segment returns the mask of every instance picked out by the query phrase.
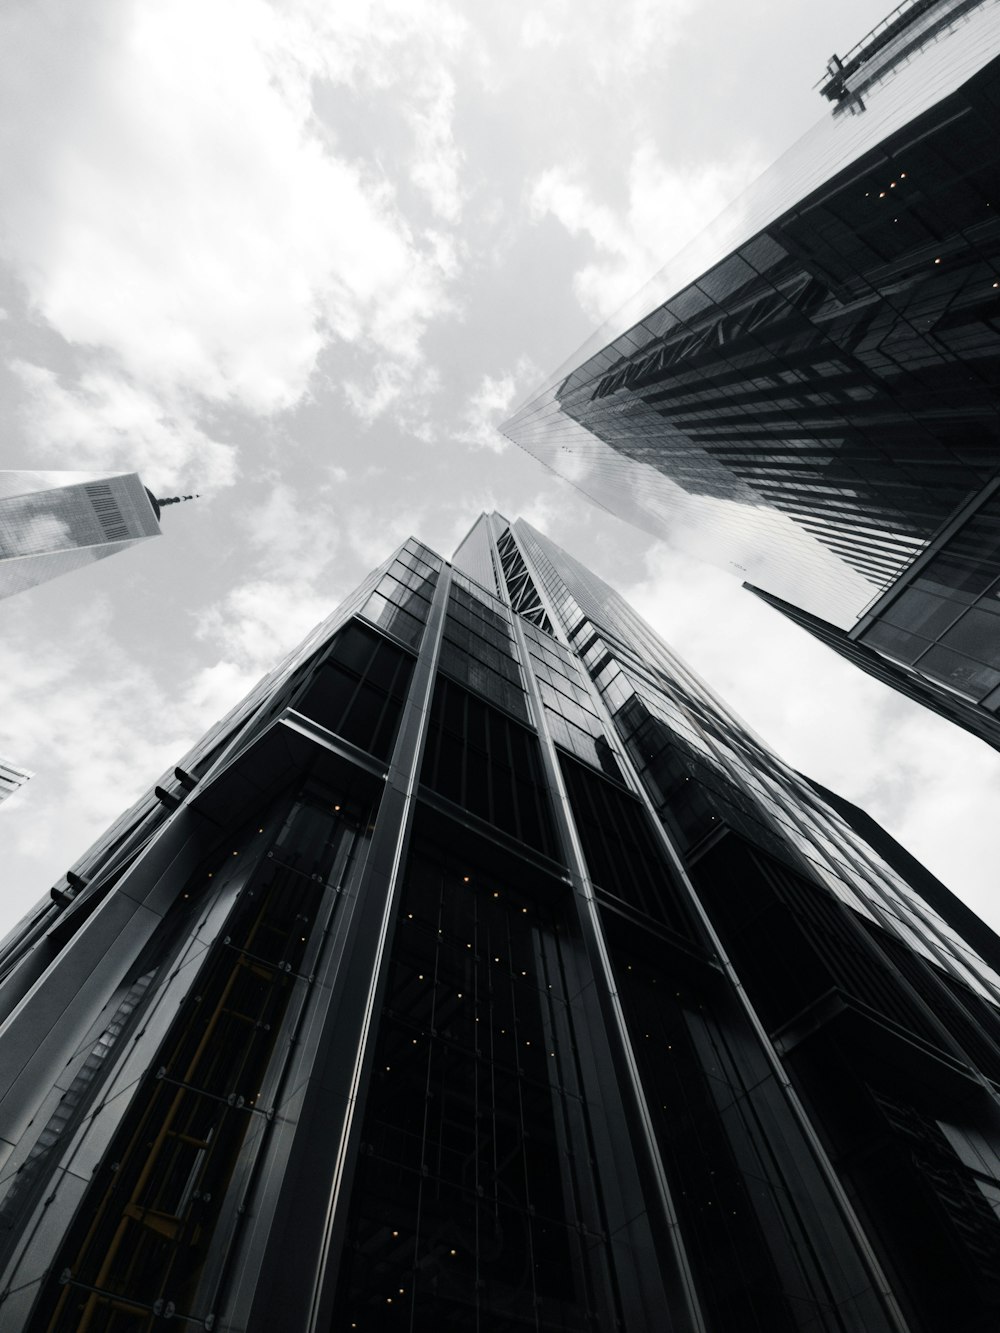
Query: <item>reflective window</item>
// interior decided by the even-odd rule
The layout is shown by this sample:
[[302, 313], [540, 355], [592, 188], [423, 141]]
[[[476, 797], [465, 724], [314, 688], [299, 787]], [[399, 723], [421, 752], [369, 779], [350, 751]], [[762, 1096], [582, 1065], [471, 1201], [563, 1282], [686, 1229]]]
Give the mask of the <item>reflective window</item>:
[[393, 643], [354, 620], [338, 634], [325, 661], [307, 681], [300, 695], [292, 700], [293, 708], [348, 741], [384, 759], [390, 754], [412, 670], [413, 659]]

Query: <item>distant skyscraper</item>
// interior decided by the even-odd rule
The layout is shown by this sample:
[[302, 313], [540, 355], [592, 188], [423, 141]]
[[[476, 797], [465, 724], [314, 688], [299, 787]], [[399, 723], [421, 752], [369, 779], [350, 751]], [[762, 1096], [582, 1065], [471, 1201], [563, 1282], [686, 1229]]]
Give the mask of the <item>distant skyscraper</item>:
[[159, 534], [160, 504], [142, 484], [136, 473], [102, 474], [21, 471], [0, 471], [0, 598], [6, 597], [113, 554]]
[[11, 762], [0, 756], [0, 802], [6, 799], [27, 782], [33, 775], [27, 771], [15, 766]]
[[670, 265], [502, 428], [510, 437], [619, 517], [736, 571], [829, 643], [859, 645], [850, 660], [886, 663], [876, 674], [926, 702], [944, 695], [946, 714], [996, 745], [1000, 684], [1000, 143], [1000, 7], [995, 0], [917, 0], [900, 8], [842, 60], [832, 59], [822, 92], [836, 103], [831, 112]]
[[479, 519], [450, 564], [412, 538], [98, 841], [0, 947], [0, 1328], [154, 1333], [169, 1318], [180, 1328], [515, 1333], [984, 1333], [1000, 1313], [1000, 941], [860, 810], [812, 785], [766, 750], [604, 582], [528, 526], [493, 514]]

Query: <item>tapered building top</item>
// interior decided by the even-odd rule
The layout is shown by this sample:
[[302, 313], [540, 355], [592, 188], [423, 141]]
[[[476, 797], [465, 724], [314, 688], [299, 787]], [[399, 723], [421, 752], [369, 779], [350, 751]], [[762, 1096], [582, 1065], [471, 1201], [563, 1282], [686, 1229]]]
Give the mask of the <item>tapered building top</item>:
[[103, 475], [84, 472], [0, 471], [0, 599], [124, 550], [160, 533], [159, 519], [160, 505], [135, 473]]

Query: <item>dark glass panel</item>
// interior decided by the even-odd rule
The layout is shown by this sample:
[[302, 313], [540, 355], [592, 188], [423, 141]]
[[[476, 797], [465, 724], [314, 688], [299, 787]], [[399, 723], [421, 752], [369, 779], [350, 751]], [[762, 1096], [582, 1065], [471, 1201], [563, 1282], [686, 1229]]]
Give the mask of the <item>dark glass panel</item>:
[[413, 659], [391, 642], [356, 622], [351, 622], [335, 639], [326, 661], [304, 685], [301, 694], [291, 702], [293, 708], [354, 744], [384, 759], [389, 756], [412, 671]]
[[431, 1330], [458, 1333], [477, 1327], [499, 1333], [544, 1329], [576, 1333], [625, 1329], [590, 1129], [591, 1110], [575, 1051], [589, 1042], [580, 1025], [578, 989], [568, 984], [565, 901], [474, 865], [449, 865], [424, 845], [411, 859], [392, 951], [389, 985], [378, 1036], [335, 1314], [336, 1328]]
[[906, 664], [912, 664], [930, 645], [930, 641], [889, 624], [878, 622], [861, 634], [862, 641], [895, 659]]
[[536, 738], [522, 726], [445, 677], [439, 675], [434, 694], [421, 781], [510, 834], [550, 855], [556, 855], [556, 843]]
[[946, 552], [932, 560], [914, 580], [915, 586], [944, 597], [950, 597], [956, 601], [968, 603], [987, 590], [996, 577], [996, 565], [986, 566], [967, 564], [957, 556]]
[[918, 664], [920, 671], [976, 699], [983, 697], [1000, 682], [1000, 671], [984, 665], [949, 648], [936, 645], [921, 657]]
[[756, 1154], [752, 1131], [739, 1115], [719, 1113], [728, 1075], [731, 1105], [737, 1104], [742, 1092], [728, 1048], [747, 1045], [747, 1038], [713, 1013], [709, 996], [678, 981], [669, 968], [613, 944], [615, 973], [659, 1148], [668, 1175], [690, 1261], [696, 1273], [710, 1328], [721, 1333], [789, 1333], [819, 1326], [812, 1303], [790, 1301], [770, 1248], [781, 1251], [790, 1243], [784, 1227], [774, 1225], [772, 1185], [747, 1169]]
[[419, 645], [423, 632], [423, 623], [416, 617], [387, 599], [380, 591], [372, 593], [362, 612], [365, 617], [412, 647]]
[[942, 597], [915, 587], [906, 589], [881, 615], [880, 619], [907, 631], [915, 633], [930, 641], [938, 638], [960, 613], [961, 607]]
[[692, 935], [692, 927], [679, 886], [651, 827], [645, 809], [634, 796], [565, 755], [559, 754], [560, 764], [567, 787], [571, 808], [592, 881], [610, 894], [681, 934]]
[[996, 614], [989, 611], [971, 608], [942, 636], [942, 642], [952, 649], [963, 653], [991, 667], [1000, 668], [1000, 620]]
[[38, 1327], [67, 1332], [84, 1327], [105, 1333], [151, 1328], [154, 1303], [168, 1289], [179, 1323], [203, 1323], [203, 1314], [194, 1315], [199, 1278], [214, 1238], [233, 1226], [241, 1201], [229, 1186], [239, 1157], [256, 1138], [268, 1108], [260, 1094], [273, 1097], [280, 1072], [293, 1046], [284, 1030], [286, 1012], [303, 979], [299, 972], [318, 921], [328, 922], [336, 887], [290, 864], [302, 861], [330, 868], [354, 838], [351, 825], [327, 799], [308, 794], [293, 802], [271, 856], [259, 860], [247, 890], [238, 896], [225, 925], [195, 974], [197, 982], [182, 1002], [98, 1168], [82, 1209], [68, 1232], [56, 1273], [68, 1270], [75, 1278], [43, 1296]]

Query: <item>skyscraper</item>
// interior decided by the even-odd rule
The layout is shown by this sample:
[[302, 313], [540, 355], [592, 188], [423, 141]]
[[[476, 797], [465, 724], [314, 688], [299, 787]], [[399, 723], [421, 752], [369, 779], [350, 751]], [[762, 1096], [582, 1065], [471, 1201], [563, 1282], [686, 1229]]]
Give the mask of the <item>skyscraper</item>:
[[136, 473], [104, 474], [20, 471], [0, 472], [0, 598], [9, 596], [159, 535], [160, 504], [142, 484]]
[[1000, 104], [1000, 6], [990, 0], [923, 0], [903, 5], [841, 60], [833, 58], [821, 90], [834, 104], [823, 119], [506, 423], [503, 431], [601, 505], [638, 526], [733, 570], [832, 644], [861, 645], [850, 660], [887, 663], [878, 675], [926, 702], [944, 696], [946, 714], [996, 744], [1000, 686], [1000, 152], [994, 131]]
[[1000, 942], [855, 807], [826, 795], [767, 751], [604, 582], [527, 525], [480, 517], [450, 564], [412, 538], [98, 841], [0, 947], [0, 1328], [153, 1331], [161, 1320], [218, 1330], [471, 1330], [976, 1333], [994, 1326], [1000, 1306], [1000, 979], [992, 967]]

